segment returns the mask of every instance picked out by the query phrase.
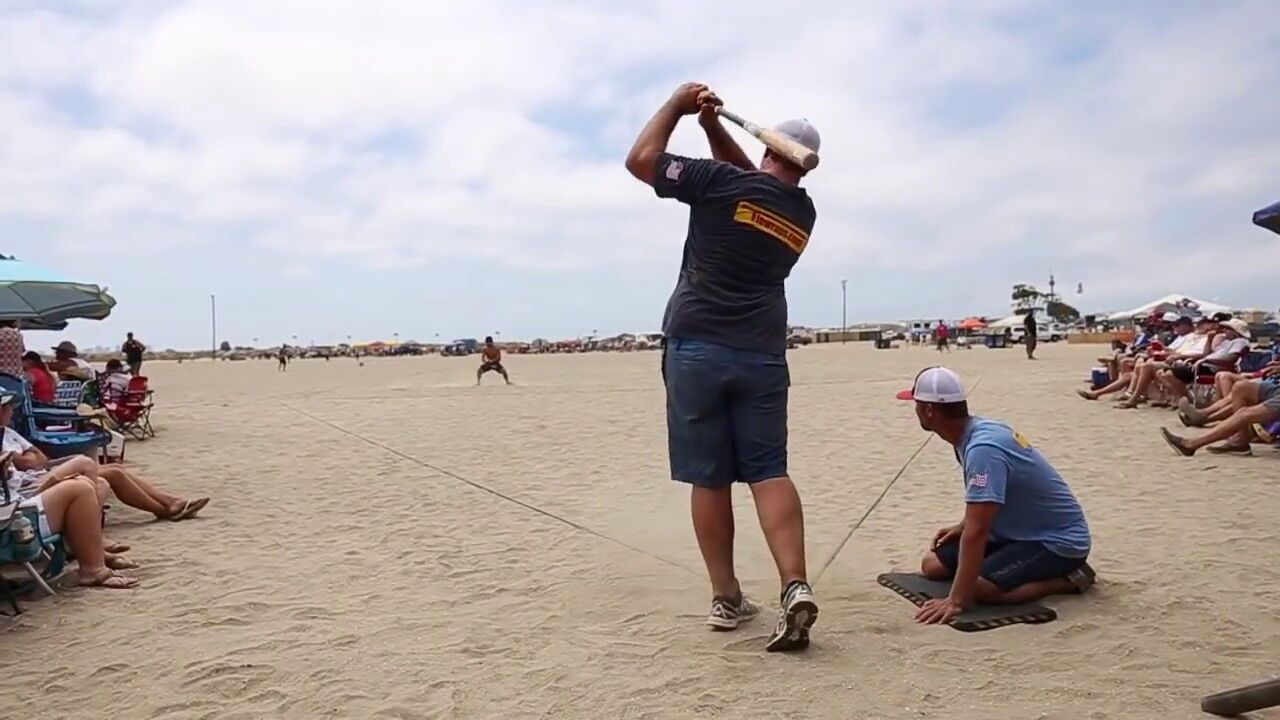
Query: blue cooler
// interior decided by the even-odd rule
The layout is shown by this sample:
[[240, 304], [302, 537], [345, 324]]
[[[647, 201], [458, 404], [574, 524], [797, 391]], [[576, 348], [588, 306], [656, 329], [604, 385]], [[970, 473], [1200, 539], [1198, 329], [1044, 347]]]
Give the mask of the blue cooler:
[[1096, 367], [1092, 369], [1091, 378], [1092, 389], [1096, 390], [1106, 386], [1111, 382], [1109, 371], [1106, 367]]

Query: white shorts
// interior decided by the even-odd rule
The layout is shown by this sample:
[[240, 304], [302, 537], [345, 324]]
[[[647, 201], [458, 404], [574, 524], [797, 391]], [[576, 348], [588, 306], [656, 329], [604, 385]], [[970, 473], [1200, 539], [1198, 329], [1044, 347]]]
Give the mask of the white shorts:
[[36, 495], [19, 503], [19, 508], [23, 510], [35, 510], [38, 518], [38, 532], [41, 540], [46, 540], [54, 535], [49, 523], [44, 506], [43, 499], [40, 495]]

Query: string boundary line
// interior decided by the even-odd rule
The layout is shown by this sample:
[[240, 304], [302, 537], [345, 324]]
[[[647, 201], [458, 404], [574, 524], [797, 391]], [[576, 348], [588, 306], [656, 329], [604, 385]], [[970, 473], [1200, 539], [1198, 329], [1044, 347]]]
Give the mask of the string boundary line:
[[361, 441], [395, 456], [450, 478], [454, 480], [565, 525], [573, 529], [606, 541], [692, 575], [699, 575], [684, 565], [653, 553], [554, 513], [438, 466], [303, 410], [282, 401], [282, 406], [315, 422]]
[[[893, 486], [917, 457], [931, 441], [935, 436], [932, 432], [925, 439], [908, 458], [884, 487], [879, 495], [868, 508], [861, 517], [848, 531], [842, 540], [813, 578], [811, 585], [815, 585], [847, 545], [852, 536], [878, 507]], [[974, 395], [983, 378], [979, 378], [970, 389], [966, 396], [966, 400]]]

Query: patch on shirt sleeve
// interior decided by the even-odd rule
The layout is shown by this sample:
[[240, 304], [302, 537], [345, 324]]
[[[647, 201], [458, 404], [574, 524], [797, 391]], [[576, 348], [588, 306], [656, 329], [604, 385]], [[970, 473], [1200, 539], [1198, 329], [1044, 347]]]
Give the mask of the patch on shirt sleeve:
[[975, 473], [970, 475], [968, 481], [969, 487], [974, 488], [986, 488], [988, 484], [988, 473]]
[[672, 181], [678, 181], [683, 170], [683, 163], [677, 160], [673, 160], [667, 164], [665, 171], [666, 178]]
[[775, 238], [798, 254], [802, 253], [806, 246], [809, 238], [808, 234], [782, 216], [750, 202], [742, 201], [737, 204], [734, 216], [734, 221], [751, 226]]

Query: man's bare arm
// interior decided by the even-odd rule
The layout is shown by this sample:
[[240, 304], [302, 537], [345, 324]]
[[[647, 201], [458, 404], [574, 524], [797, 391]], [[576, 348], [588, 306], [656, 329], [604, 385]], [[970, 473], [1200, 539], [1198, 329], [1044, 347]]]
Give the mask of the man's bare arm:
[[950, 595], [952, 601], [964, 608], [972, 606], [977, 582], [984, 556], [990, 530], [1000, 506], [995, 503], [967, 503], [963, 533], [961, 537], [957, 567]]
[[698, 96], [707, 89], [705, 85], [698, 83], [686, 83], [678, 88], [668, 101], [663, 104], [641, 131], [629, 153], [625, 163], [629, 172], [638, 179], [650, 185], [654, 182], [658, 157], [666, 150], [670, 137], [681, 117], [698, 111]]

